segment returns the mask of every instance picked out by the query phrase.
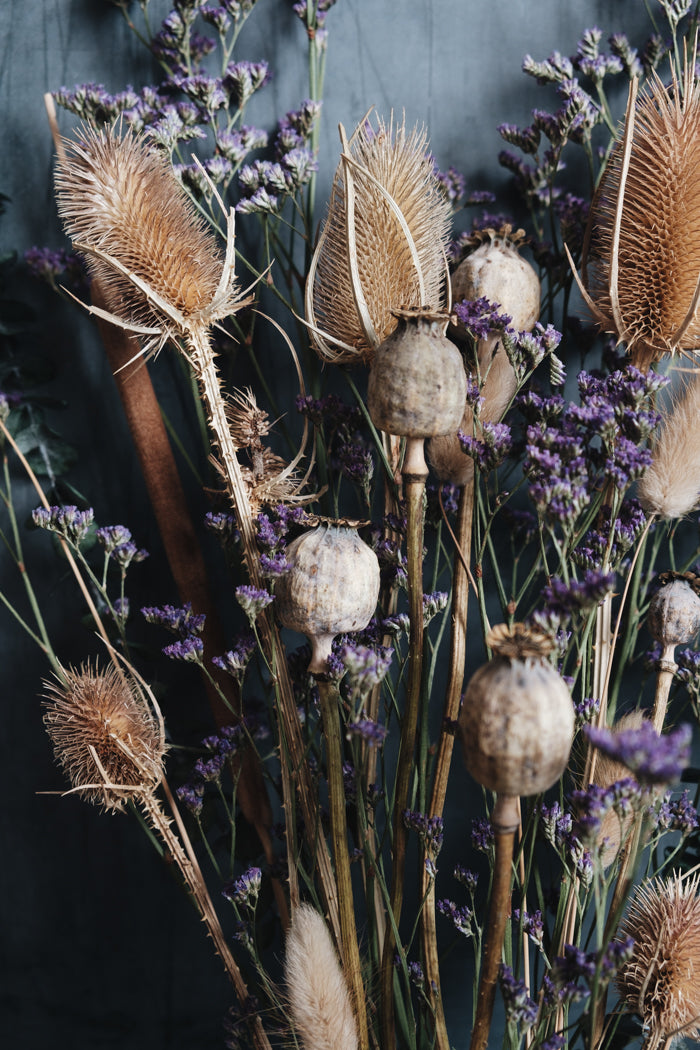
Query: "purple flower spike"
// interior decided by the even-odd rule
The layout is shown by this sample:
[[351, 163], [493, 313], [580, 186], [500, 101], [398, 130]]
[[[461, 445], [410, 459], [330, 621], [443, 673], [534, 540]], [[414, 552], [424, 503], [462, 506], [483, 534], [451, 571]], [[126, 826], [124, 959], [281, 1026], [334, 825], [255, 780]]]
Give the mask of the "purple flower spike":
[[237, 587], [235, 593], [237, 601], [245, 613], [252, 626], [258, 615], [274, 600], [274, 596], [262, 589], [258, 589], [250, 585], [242, 585]]
[[690, 725], [682, 725], [665, 735], [658, 735], [651, 722], [646, 721], [637, 729], [625, 730], [615, 733], [608, 729], [586, 726], [583, 730], [590, 742], [605, 754], [627, 766], [639, 782], [652, 783], [671, 783], [677, 781], [689, 762], [692, 731]]

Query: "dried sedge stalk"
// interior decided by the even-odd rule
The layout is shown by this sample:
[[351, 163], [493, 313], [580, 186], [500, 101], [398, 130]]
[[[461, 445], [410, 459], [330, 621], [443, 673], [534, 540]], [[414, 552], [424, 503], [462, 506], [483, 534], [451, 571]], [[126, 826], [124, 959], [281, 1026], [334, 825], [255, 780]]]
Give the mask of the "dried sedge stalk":
[[323, 359], [338, 363], [371, 359], [375, 349], [397, 325], [392, 309], [417, 307], [442, 308], [446, 273], [445, 254], [450, 234], [451, 209], [437, 181], [428, 151], [425, 132], [417, 128], [408, 133], [404, 122], [395, 126], [379, 120], [375, 131], [365, 119], [347, 144], [341, 128], [344, 150], [334, 180], [328, 212], [307, 280], [306, 307], [316, 350]]
[[330, 937], [323, 918], [311, 906], [304, 904], [297, 909], [286, 943], [285, 958], [285, 975], [293, 1024], [304, 1050], [358, 1050], [358, 1036], [348, 990]]
[[700, 287], [700, 89], [694, 79], [694, 58], [687, 66], [681, 83], [674, 74], [668, 89], [656, 74], [635, 102], [636, 80], [631, 87], [624, 132], [611, 157], [591, 212], [590, 229], [595, 231], [592, 251], [596, 268], [585, 298], [602, 328], [626, 343], [632, 363], [644, 370], [663, 355], [696, 348], [700, 343], [700, 319], [696, 316]]
[[[142, 354], [156, 353], [170, 340], [183, 348], [198, 380], [239, 527], [250, 583], [260, 589], [261, 581], [250, 495], [229, 427], [209, 332], [211, 325], [251, 302], [235, 288], [234, 210], [229, 210], [226, 254], [222, 260], [214, 235], [199, 218], [164, 157], [129, 130], [122, 138], [112, 129], [105, 131], [83, 128], [78, 142], [65, 142], [65, 158], [59, 162], [56, 180], [59, 211], [75, 246], [87, 255], [92, 274], [99, 279], [109, 311], [92, 306], [90, 312], [145, 338]], [[316, 843], [317, 805], [304, 755], [291, 682], [274, 618], [267, 610], [259, 617], [259, 631], [268, 664], [275, 669], [283, 731], [291, 768], [299, 771], [298, 792], [311, 849], [315, 851], [318, 873], [334, 931], [339, 941], [337, 898], [327, 844]], [[294, 797], [289, 779], [285, 778], [285, 807], [288, 814], [293, 813]], [[293, 905], [297, 902], [296, 869], [290, 854], [290, 887]]]
[[652, 463], [638, 484], [638, 495], [645, 510], [667, 519], [681, 518], [693, 511], [700, 503], [700, 372], [695, 372], [687, 384], [680, 399], [676, 401], [666, 416], [662, 429], [655, 440], [652, 449]]

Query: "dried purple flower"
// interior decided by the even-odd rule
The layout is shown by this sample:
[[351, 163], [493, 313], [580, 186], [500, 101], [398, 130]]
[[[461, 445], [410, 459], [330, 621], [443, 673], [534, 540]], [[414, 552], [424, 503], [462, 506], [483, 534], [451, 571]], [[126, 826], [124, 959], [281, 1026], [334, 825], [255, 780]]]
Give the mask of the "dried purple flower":
[[670, 783], [678, 780], [689, 762], [692, 731], [690, 725], [682, 725], [664, 735], [659, 735], [650, 722], [646, 721], [638, 728], [614, 733], [609, 729], [586, 726], [583, 731], [591, 744], [613, 759], [628, 767], [640, 783]]
[[512, 970], [504, 964], [500, 964], [498, 977], [505, 1007], [507, 1022], [529, 1028], [534, 1024], [537, 1018], [538, 1010], [537, 1004], [527, 995], [527, 988], [524, 981], [515, 978]]

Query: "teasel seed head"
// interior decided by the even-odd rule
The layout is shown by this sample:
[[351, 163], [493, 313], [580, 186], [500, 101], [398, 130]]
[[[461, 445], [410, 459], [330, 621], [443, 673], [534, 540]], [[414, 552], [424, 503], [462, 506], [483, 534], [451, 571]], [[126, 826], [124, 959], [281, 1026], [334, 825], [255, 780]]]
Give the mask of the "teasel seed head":
[[408, 132], [403, 121], [396, 125], [378, 119], [376, 130], [366, 119], [361, 122], [348, 143], [341, 128], [343, 150], [334, 181], [328, 212], [307, 280], [306, 311], [314, 347], [323, 359], [338, 363], [372, 360], [376, 349], [396, 326], [395, 309], [426, 306], [433, 311], [445, 308], [446, 254], [450, 236], [451, 209], [437, 181], [424, 130], [416, 128]]
[[302, 904], [295, 911], [291, 927], [287, 937], [285, 953], [285, 977], [288, 991], [290, 1011], [294, 1028], [301, 1041], [303, 1050], [356, 1050], [358, 1043], [357, 1027], [347, 986], [329, 933], [322, 916], [310, 905]]
[[275, 582], [276, 612], [283, 626], [307, 635], [312, 647], [312, 658], [308, 669], [311, 674], [326, 674], [333, 640], [338, 634], [364, 629], [374, 613], [379, 595], [380, 578], [379, 565], [376, 554], [359, 536], [354, 526], [329, 520], [303, 533], [289, 544], [286, 552], [289, 569]]
[[693, 573], [669, 573], [660, 574], [658, 579], [661, 585], [651, 599], [647, 619], [647, 626], [653, 638], [665, 649], [690, 642], [697, 634], [700, 629], [700, 578]]
[[695, 372], [687, 383], [680, 397], [665, 415], [664, 422], [652, 445], [652, 462], [638, 483], [638, 496], [645, 510], [666, 519], [675, 519], [684, 517], [696, 509], [700, 502], [700, 372]]
[[75, 141], [64, 140], [65, 159], [59, 160], [55, 179], [59, 211], [68, 235], [86, 255], [92, 277], [98, 278], [109, 313], [130, 324], [163, 330], [163, 336], [153, 343], [158, 350], [170, 335], [205, 327], [241, 307], [234, 290], [232, 268], [220, 251], [214, 234], [195, 210], [183, 187], [179, 184], [165, 155], [157, 150], [146, 138], [129, 129], [121, 136], [114, 127], [98, 130], [84, 125]]
[[486, 640], [494, 649], [494, 658], [475, 672], [466, 689], [459, 721], [459, 728], [465, 764], [477, 783], [501, 795], [526, 796], [545, 791], [561, 776], [568, 762], [574, 733], [575, 716], [569, 689], [556, 671], [543, 657], [547, 637], [520, 624], [510, 628], [500, 625]]
[[113, 811], [122, 810], [127, 800], [151, 793], [162, 779], [164, 757], [166, 749], [161, 722], [152, 709], [140, 684], [124, 670], [110, 667], [102, 671], [85, 664], [79, 668], [63, 670], [61, 677], [45, 683], [44, 706], [44, 722], [57, 759], [66, 772], [74, 790], [89, 801]]
[[447, 316], [420, 309], [394, 311], [399, 324], [377, 349], [369, 374], [367, 400], [368, 411], [376, 427], [394, 435], [420, 439], [457, 430], [462, 414], [467, 392], [466, 376], [461, 354], [445, 334]]
[[700, 317], [697, 312], [700, 270], [700, 91], [694, 75], [695, 59], [692, 55], [680, 82], [674, 73], [671, 85], [666, 87], [656, 72], [636, 99], [636, 80], [632, 83], [623, 133], [610, 159], [591, 210], [590, 222], [594, 235], [592, 249], [594, 272], [588, 286], [587, 301], [602, 328], [626, 343], [632, 364], [644, 370], [664, 355], [700, 346]]
[[652, 1050], [665, 1045], [676, 1036], [694, 1039], [700, 1035], [700, 916], [699, 875], [685, 879], [675, 872], [670, 878], [645, 882], [637, 891], [629, 909], [620, 926], [620, 935], [635, 940], [632, 957], [623, 965], [616, 978], [617, 987], [627, 1005], [639, 1015], [649, 1034], [645, 1046]]

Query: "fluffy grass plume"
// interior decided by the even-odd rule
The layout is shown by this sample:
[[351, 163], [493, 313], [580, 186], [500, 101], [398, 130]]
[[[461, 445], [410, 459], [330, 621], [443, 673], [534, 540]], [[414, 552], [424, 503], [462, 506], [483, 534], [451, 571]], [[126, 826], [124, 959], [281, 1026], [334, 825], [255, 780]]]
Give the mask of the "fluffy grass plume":
[[638, 891], [620, 928], [621, 935], [633, 937], [635, 944], [631, 959], [623, 965], [617, 977], [618, 988], [631, 1009], [638, 1013], [650, 1033], [644, 1047], [654, 1050], [676, 1035], [693, 1039], [700, 1035], [700, 898], [698, 894], [699, 876], [684, 880], [677, 873], [666, 879], [659, 879], [645, 883]]
[[603, 329], [626, 343], [633, 363], [644, 369], [665, 354], [700, 346], [700, 317], [696, 316], [700, 262], [700, 90], [695, 80], [693, 56], [680, 82], [675, 75], [668, 88], [655, 73], [635, 103], [632, 93], [624, 133], [612, 156], [592, 210], [591, 221], [594, 232], [593, 255], [597, 266], [589, 290], [594, 312]]
[[638, 484], [638, 495], [646, 511], [667, 519], [675, 519], [683, 517], [695, 509], [700, 502], [700, 371], [687, 383], [681, 396], [666, 415], [663, 426], [652, 447], [652, 463]]
[[370, 360], [375, 349], [397, 325], [391, 310], [420, 307], [436, 310], [443, 306], [446, 274], [445, 253], [450, 237], [451, 208], [437, 180], [424, 131], [418, 128], [407, 131], [404, 123], [387, 125], [379, 118], [376, 130], [365, 119], [345, 146], [335, 177], [327, 214], [307, 286], [307, 319], [323, 333], [314, 337], [315, 348], [323, 358], [336, 362]]
[[305, 1050], [356, 1050], [358, 1043], [357, 1029], [348, 991], [339, 962], [323, 917], [308, 905], [301, 905], [296, 911], [287, 939], [285, 958], [285, 974], [294, 1028]]

